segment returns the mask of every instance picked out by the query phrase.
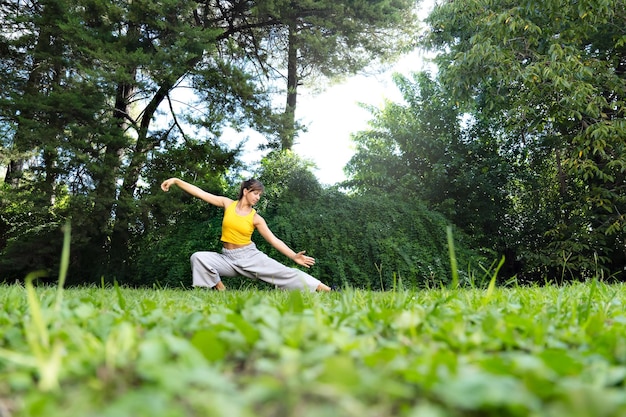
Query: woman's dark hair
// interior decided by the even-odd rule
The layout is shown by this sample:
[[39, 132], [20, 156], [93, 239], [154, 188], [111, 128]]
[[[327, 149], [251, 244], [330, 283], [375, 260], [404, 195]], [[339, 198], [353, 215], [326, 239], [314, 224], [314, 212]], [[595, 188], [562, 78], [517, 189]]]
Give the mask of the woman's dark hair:
[[258, 191], [264, 192], [264, 187], [261, 181], [257, 180], [258, 179], [251, 178], [241, 183], [240, 189], [238, 197], [238, 200], [242, 200], [243, 194], [244, 189], [251, 191], [257, 190]]

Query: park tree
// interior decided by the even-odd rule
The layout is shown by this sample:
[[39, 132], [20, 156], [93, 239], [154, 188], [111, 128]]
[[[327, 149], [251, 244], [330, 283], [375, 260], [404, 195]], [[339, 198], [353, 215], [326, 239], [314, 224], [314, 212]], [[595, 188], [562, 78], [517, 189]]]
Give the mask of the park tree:
[[[224, 125], [258, 124], [271, 119], [271, 112], [262, 88], [257, 87], [257, 81], [235, 66], [217, 47], [236, 35], [266, 22], [249, 22], [250, 8], [239, 2], [193, 2], [185, 0], [114, 2], [95, 0], [72, 2], [39, 0], [30, 2], [3, 2], [3, 19], [7, 24], [0, 43], [7, 53], [1, 57], [4, 80], [11, 81], [3, 91], [0, 111], [4, 135], [2, 145], [9, 156], [2, 195], [3, 219], [3, 266], [15, 270], [48, 266], [50, 262], [37, 254], [50, 240], [63, 218], [71, 218], [75, 228], [74, 261], [78, 271], [88, 270], [99, 275], [108, 269], [120, 274], [128, 260], [133, 237], [144, 232], [145, 225], [137, 219], [146, 211], [141, 199], [147, 174], [152, 173], [154, 181], [184, 170], [188, 162], [180, 159], [162, 165], [173, 169], [156, 175], [150, 164], [184, 143], [188, 151], [201, 153], [187, 159], [214, 166], [207, 174], [220, 178], [235, 163], [236, 149], [226, 152], [218, 139]], [[193, 117], [175, 109], [175, 91], [183, 88], [199, 91], [198, 102], [186, 98], [187, 105], [200, 109]], [[188, 127], [190, 122], [199, 128], [194, 130]]]
[[508, 180], [507, 164], [493, 136], [475, 121], [463, 117], [456, 103], [447, 95], [440, 84], [427, 73], [414, 73], [411, 78], [396, 74], [393, 79], [403, 96], [403, 103], [388, 102], [380, 109], [369, 107], [373, 117], [369, 123], [369, 128], [353, 135], [356, 151], [346, 168], [349, 178], [345, 185], [360, 194], [375, 192], [393, 195], [406, 201], [417, 200], [423, 202], [429, 209], [444, 215], [447, 219], [473, 238], [473, 242], [476, 247], [488, 248], [496, 253], [502, 252], [506, 228], [504, 220], [508, 205], [505, 191]]
[[413, 0], [337, 1], [323, 0], [288, 1], [284, 0], [267, 0], [257, 2], [256, 13], [278, 24], [262, 28], [258, 36], [257, 51], [258, 62], [267, 65], [260, 70], [272, 78], [284, 82], [286, 99], [279, 142], [269, 145], [284, 150], [291, 149], [300, 126], [296, 120], [296, 113], [298, 89], [304, 82], [314, 83], [322, 78], [335, 79], [358, 73], [366, 68], [392, 61], [401, 54], [412, 50], [415, 46], [419, 23], [416, 12], [419, 1]]
[[517, 254], [537, 276], [563, 276], [581, 278], [598, 275], [622, 274], [625, 262], [626, 202], [625, 174], [626, 168], [626, 126], [624, 100], [626, 93], [626, 4], [620, 0], [608, 0], [573, 2], [560, 1], [457, 0], [438, 4], [427, 20], [430, 28], [426, 41], [431, 49], [438, 52], [439, 79], [453, 99], [466, 111], [484, 122], [504, 142], [504, 148], [516, 156], [516, 166], [522, 174], [517, 176], [515, 189], [510, 190], [517, 230], [528, 230], [535, 234], [526, 236], [520, 241], [535, 241], [535, 246], [522, 247]]
[[[6, 174], [0, 202], [2, 215], [2, 248], [7, 250], [2, 255], [3, 271], [8, 264], [12, 268], [40, 268], [58, 256], [55, 236], [67, 210], [67, 196], [74, 188], [65, 184], [66, 180], [78, 176], [77, 167], [90, 152], [89, 146], [76, 135], [81, 131], [95, 131], [98, 110], [105, 102], [105, 98], [93, 84], [75, 75], [68, 63], [79, 57], [79, 52], [66, 41], [70, 35], [65, 30], [72, 15], [76, 11], [75, 4], [63, 1], [42, 1], [28, 2], [4, 1], [0, 10], [3, 22], [2, 42], [4, 53], [1, 57], [4, 83], [0, 106], [0, 123], [3, 127], [2, 146], [6, 160]], [[79, 179], [74, 185], [82, 184]]]

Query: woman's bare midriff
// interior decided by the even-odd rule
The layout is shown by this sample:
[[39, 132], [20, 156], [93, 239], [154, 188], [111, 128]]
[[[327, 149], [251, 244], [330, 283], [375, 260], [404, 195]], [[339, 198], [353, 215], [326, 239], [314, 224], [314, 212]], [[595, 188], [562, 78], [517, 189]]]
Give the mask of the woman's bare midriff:
[[236, 244], [228, 242], [221, 242], [223, 243], [223, 247], [230, 250], [242, 248], [247, 246], [251, 244], [250, 243], [242, 245], [240, 244]]

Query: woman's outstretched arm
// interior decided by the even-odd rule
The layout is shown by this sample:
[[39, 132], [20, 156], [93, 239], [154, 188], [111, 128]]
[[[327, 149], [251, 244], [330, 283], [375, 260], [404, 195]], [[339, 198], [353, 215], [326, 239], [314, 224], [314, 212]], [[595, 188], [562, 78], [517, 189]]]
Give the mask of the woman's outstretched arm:
[[196, 186], [177, 178], [170, 178], [162, 182], [161, 189], [167, 193], [172, 185], [175, 185], [184, 191], [213, 205], [225, 208], [234, 201], [226, 197], [212, 194], [205, 191]]
[[289, 258], [298, 264], [308, 268], [315, 264], [315, 259], [305, 255], [305, 251], [297, 252], [297, 253], [290, 248], [281, 240], [274, 235], [269, 228], [264, 220], [260, 215], [256, 214], [254, 217], [254, 225], [259, 232], [263, 237], [267, 241], [275, 248]]
[[[277, 238], [269, 228], [263, 218], [256, 213], [254, 219], [254, 224], [256, 228], [263, 237], [275, 248], [298, 264], [309, 268], [315, 264], [315, 258], [305, 255], [305, 251], [295, 252], [291, 249], [281, 240]], [[316, 291], [329, 292], [332, 288], [321, 282], [317, 286]]]

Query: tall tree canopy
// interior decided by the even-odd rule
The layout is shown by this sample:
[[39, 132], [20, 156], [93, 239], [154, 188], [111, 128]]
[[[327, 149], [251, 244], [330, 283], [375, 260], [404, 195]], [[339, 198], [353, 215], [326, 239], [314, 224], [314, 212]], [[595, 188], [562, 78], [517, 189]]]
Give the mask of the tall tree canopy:
[[382, 109], [369, 108], [373, 115], [369, 128], [353, 135], [356, 151], [346, 168], [349, 179], [345, 185], [360, 193], [381, 192], [400, 197], [407, 201], [424, 201], [430, 209], [440, 213], [472, 237], [474, 246], [488, 248], [502, 253], [506, 232], [505, 217], [508, 206], [506, 188], [509, 176], [507, 161], [500, 153], [496, 141], [486, 132], [481, 131], [479, 125], [463, 120], [456, 104], [443, 90], [440, 84], [427, 73], [415, 73], [412, 79], [399, 75], [395, 75], [395, 83], [402, 93], [404, 103], [387, 102]]
[[259, 36], [262, 40], [258, 46], [258, 55], [268, 67], [264, 68], [269, 75], [285, 82], [286, 102], [280, 139], [274, 146], [284, 150], [292, 148], [299, 126], [295, 119], [298, 87], [308, 79], [345, 77], [356, 73], [373, 64], [379, 64], [391, 60], [415, 47], [419, 21], [416, 14], [419, 0], [378, 0], [362, 1], [306, 0], [302, 1], [280, 0], [259, 1], [256, 9], [257, 13], [279, 23], [268, 30], [264, 28]]
[[625, 118], [626, 76], [626, 4], [623, 0], [563, 1], [456, 0], [438, 4], [428, 19], [431, 29], [427, 38], [428, 45], [438, 53], [439, 78], [453, 99], [502, 140], [504, 149], [516, 157], [516, 162], [525, 174], [518, 177], [510, 193], [517, 212], [517, 230], [532, 230], [533, 247], [527, 246], [525, 260], [539, 272], [562, 270], [583, 277], [598, 273], [621, 274], [625, 265], [626, 201], [626, 122]]

